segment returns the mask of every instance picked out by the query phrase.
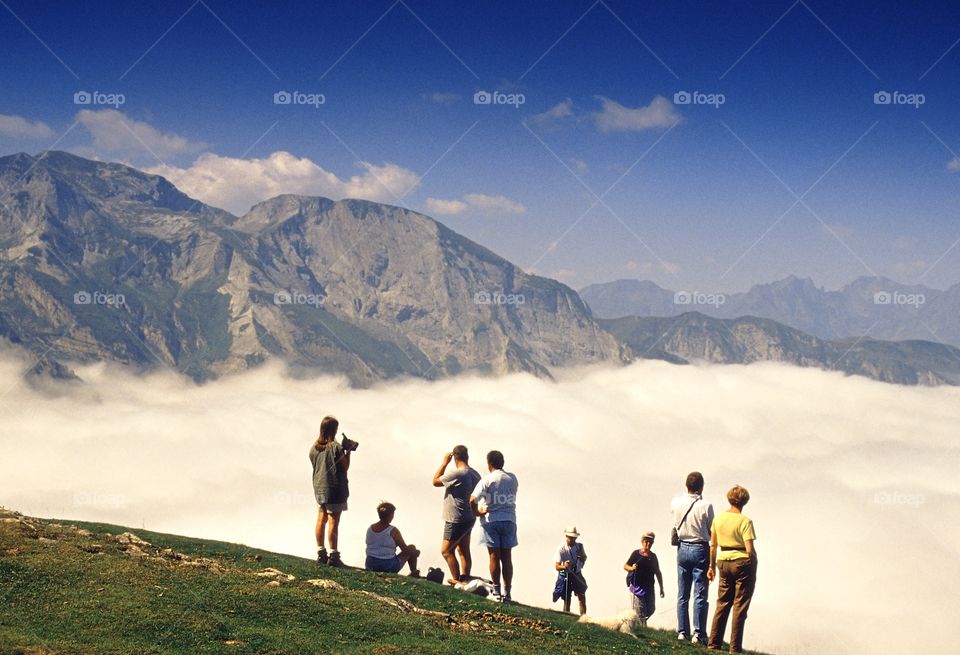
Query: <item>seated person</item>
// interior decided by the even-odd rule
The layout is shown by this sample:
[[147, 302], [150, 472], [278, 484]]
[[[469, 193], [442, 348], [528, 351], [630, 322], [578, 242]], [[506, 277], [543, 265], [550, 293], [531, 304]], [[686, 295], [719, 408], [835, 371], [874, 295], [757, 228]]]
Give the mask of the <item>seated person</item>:
[[366, 538], [366, 557], [365, 568], [370, 571], [392, 573], [398, 573], [406, 562], [409, 566], [411, 577], [420, 577], [416, 561], [421, 552], [412, 544], [406, 544], [399, 530], [391, 525], [395, 515], [396, 507], [388, 502], [382, 502], [377, 508], [379, 520], [368, 528]]

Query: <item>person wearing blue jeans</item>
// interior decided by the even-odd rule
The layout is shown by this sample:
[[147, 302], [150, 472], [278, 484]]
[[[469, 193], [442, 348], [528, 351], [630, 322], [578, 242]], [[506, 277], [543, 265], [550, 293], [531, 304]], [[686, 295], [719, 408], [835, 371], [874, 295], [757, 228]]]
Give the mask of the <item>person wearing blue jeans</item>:
[[[674, 526], [680, 541], [677, 554], [678, 588], [677, 614], [678, 618], [678, 639], [706, 645], [708, 638], [708, 595], [709, 583], [707, 575], [710, 562], [710, 531], [714, 516], [713, 505], [702, 498], [704, 483], [702, 474], [695, 471], [688, 475], [686, 481], [687, 493], [674, 498], [671, 507]], [[691, 630], [690, 611], [691, 597], [693, 606], [692, 633]]]

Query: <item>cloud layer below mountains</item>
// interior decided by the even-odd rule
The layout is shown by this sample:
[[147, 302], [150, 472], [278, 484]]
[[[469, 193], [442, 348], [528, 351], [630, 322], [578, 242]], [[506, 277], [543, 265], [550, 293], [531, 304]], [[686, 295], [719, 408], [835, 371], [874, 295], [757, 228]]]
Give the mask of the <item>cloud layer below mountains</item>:
[[956, 481], [960, 388], [907, 388], [781, 365], [680, 367], [645, 361], [625, 368], [576, 371], [554, 384], [520, 374], [497, 380], [463, 379], [386, 384], [369, 390], [349, 389], [338, 379], [293, 380], [276, 364], [198, 387], [165, 373], [139, 379], [102, 364], [79, 371], [87, 383], [68, 391], [37, 391], [18, 381], [23, 362], [6, 355], [0, 361], [4, 393], [0, 401], [0, 504], [36, 515], [98, 520], [230, 541], [312, 556], [314, 511], [307, 450], [323, 414], [336, 413], [345, 432], [362, 443], [351, 472], [352, 495], [342, 530], [344, 558], [361, 564], [364, 532], [381, 498], [398, 504], [397, 527], [424, 550], [423, 566], [439, 565], [441, 493], [429, 484], [444, 452], [459, 442], [469, 446], [479, 469], [486, 451], [498, 447], [520, 480], [516, 596], [525, 603], [548, 605], [554, 577], [551, 560], [565, 524], [577, 524], [590, 557], [587, 569], [591, 614], [610, 614], [628, 605], [621, 566], [645, 530], [655, 530], [668, 593], [652, 624], [673, 629], [676, 585], [667, 506], [691, 468], [705, 472], [708, 497], [722, 510], [724, 491], [735, 482], [746, 485], [754, 497], [746, 509], [758, 528], [759, 582], [747, 629], [747, 647], [779, 653], [951, 653], [960, 624], [955, 580], [960, 579], [960, 500]]

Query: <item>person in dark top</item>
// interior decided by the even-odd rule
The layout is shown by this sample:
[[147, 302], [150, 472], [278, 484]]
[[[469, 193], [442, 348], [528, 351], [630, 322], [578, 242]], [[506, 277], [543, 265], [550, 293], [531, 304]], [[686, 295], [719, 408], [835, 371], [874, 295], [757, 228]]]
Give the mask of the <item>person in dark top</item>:
[[[338, 535], [341, 513], [347, 510], [347, 501], [349, 494], [347, 474], [350, 464], [350, 455], [336, 439], [339, 423], [337, 419], [328, 415], [321, 422], [320, 435], [309, 451], [309, 458], [313, 467], [313, 483], [318, 510], [318, 517], [315, 528], [318, 551], [317, 563], [335, 566], [343, 566], [338, 547]], [[330, 546], [329, 555], [325, 545], [325, 536]]]
[[633, 595], [633, 607], [640, 619], [641, 624], [645, 626], [647, 621], [656, 610], [654, 579], [659, 583], [660, 591], [660, 598], [664, 598], [664, 591], [663, 580], [657, 556], [651, 550], [656, 535], [652, 532], [647, 532], [642, 536], [640, 549], [633, 551], [624, 566], [624, 570], [628, 571], [627, 584]]

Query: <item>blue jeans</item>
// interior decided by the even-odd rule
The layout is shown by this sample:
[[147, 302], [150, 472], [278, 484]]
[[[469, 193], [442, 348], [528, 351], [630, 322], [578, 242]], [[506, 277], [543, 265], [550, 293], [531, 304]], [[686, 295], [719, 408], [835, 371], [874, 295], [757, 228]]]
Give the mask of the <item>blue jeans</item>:
[[677, 606], [678, 624], [678, 633], [687, 637], [692, 637], [690, 629], [689, 606], [692, 587], [694, 596], [693, 607], [693, 633], [699, 641], [704, 642], [708, 639], [708, 586], [707, 573], [709, 566], [709, 546], [705, 544], [696, 544], [681, 542], [678, 551], [678, 602]]

